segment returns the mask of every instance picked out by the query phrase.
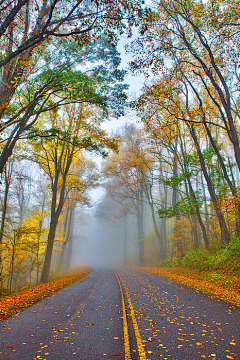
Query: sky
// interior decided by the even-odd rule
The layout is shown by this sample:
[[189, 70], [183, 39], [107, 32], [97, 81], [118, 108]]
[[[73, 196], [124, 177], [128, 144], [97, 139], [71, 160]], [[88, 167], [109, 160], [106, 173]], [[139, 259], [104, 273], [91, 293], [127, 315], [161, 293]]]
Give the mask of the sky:
[[[129, 63], [132, 59], [131, 54], [125, 52], [125, 46], [131, 43], [136, 36], [136, 32], [131, 39], [126, 37], [127, 36], [122, 36], [118, 44], [118, 51], [120, 52], [122, 61], [121, 62], [120, 69], [123, 69], [127, 71], [124, 82], [130, 86], [127, 92], [130, 100], [136, 97], [139, 93], [144, 84], [145, 79], [143, 75], [134, 75], [130, 73], [129, 67]], [[112, 119], [105, 121], [102, 127], [109, 132], [114, 131], [123, 126], [126, 122], [137, 121], [137, 119], [131, 111], [130, 115], [128, 110], [125, 115], [118, 119]]]
[[[128, 65], [132, 58], [131, 54], [127, 54], [125, 50], [125, 45], [130, 44], [134, 37], [130, 39], [123, 35], [118, 44], [118, 51], [120, 52], [122, 60], [120, 68], [128, 71], [125, 77], [125, 83], [129, 85], [129, 88], [127, 92], [130, 100], [134, 98], [141, 93], [140, 91], [144, 84], [145, 79], [143, 75], [131, 75]], [[131, 111], [126, 111], [126, 114], [118, 119], [114, 118], [107, 120], [102, 124], [102, 128], [108, 132], [116, 132], [118, 128], [122, 127], [127, 123], [131, 123], [131, 122], [135, 123], [139, 120], [136, 116], [133, 111], [129, 110]], [[96, 205], [103, 195], [104, 194], [104, 190], [100, 188], [96, 188], [98, 189], [93, 189], [89, 191], [89, 195], [90, 195], [93, 206]], [[94, 156], [93, 160], [97, 163], [100, 168], [101, 166], [102, 158], [99, 156]]]

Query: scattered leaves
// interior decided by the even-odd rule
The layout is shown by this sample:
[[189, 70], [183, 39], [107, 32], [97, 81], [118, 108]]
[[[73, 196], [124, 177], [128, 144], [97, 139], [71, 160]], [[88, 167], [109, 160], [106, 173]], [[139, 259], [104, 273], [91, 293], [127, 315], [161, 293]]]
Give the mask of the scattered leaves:
[[228, 288], [226, 283], [225, 287], [218, 284], [212, 283], [207, 280], [201, 279], [199, 277], [199, 272], [183, 267], [174, 267], [168, 268], [164, 267], [137, 267], [136, 269], [149, 272], [153, 274], [161, 276], [170, 279], [179, 283], [201, 291], [205, 293], [209, 294], [237, 306], [240, 306], [240, 292], [236, 289]]
[[90, 270], [89, 268], [84, 268], [79, 272], [60, 279], [53, 281], [49, 283], [38, 285], [26, 290], [23, 290], [16, 294], [12, 296], [7, 296], [1, 299], [0, 300], [0, 321], [4, 320], [4, 319], [33, 304], [45, 298], [71, 284], [79, 280], [89, 274]]

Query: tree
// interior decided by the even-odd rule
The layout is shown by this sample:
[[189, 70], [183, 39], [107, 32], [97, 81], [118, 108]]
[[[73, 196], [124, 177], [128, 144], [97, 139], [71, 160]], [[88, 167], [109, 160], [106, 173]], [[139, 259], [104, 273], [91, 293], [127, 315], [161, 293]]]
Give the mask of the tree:
[[[15, 92], [7, 104], [2, 110], [2, 126], [0, 130], [2, 137], [3, 148], [0, 157], [0, 172], [2, 171], [12, 152], [18, 140], [26, 137], [26, 133], [31, 130], [41, 114], [56, 108], [72, 103], [81, 103], [85, 102], [99, 105], [105, 110], [105, 114], [111, 109], [117, 116], [122, 113], [126, 97], [125, 90], [128, 86], [120, 84], [124, 75], [124, 71], [118, 70], [120, 59], [115, 45], [108, 42], [107, 36], [102, 36], [95, 44], [91, 43], [84, 47], [66, 42], [51, 44], [41, 56], [35, 70], [37, 72], [24, 82], [19, 90]], [[84, 65], [87, 60], [90, 63], [99, 61], [98, 65], [84, 70], [76, 69], [76, 66]], [[93, 47], [95, 52], [93, 56]]]
[[107, 177], [107, 188], [112, 197], [117, 201], [121, 202], [123, 207], [123, 211], [131, 211], [135, 213], [137, 220], [137, 232], [139, 251], [139, 262], [144, 264], [144, 222], [146, 207], [150, 205], [151, 216], [154, 230], [157, 241], [158, 250], [160, 258], [164, 258], [166, 249], [164, 242], [159, 230], [156, 218], [156, 212], [153, 186], [156, 179], [156, 174], [154, 169], [155, 163], [154, 159], [150, 152], [147, 142], [144, 138], [143, 131], [133, 126], [126, 126], [123, 130], [121, 138], [122, 142], [119, 154], [111, 156], [106, 164], [104, 172]]
[[[204, 135], [206, 130], [202, 125], [202, 120], [203, 108], [199, 109], [194, 98], [190, 98], [188, 85], [183, 78], [178, 76], [178, 71], [169, 70], [162, 79], [150, 87], [146, 87], [144, 92], [137, 105], [147, 129], [153, 131], [156, 136], [163, 136], [172, 142], [175, 135], [180, 136], [179, 129], [176, 133], [173, 128], [182, 129], [184, 136], [190, 136], [192, 142], [195, 148], [201, 169], [203, 173], [219, 224], [221, 230], [222, 242], [229, 242], [230, 237], [226, 222], [218, 202], [222, 193], [217, 194], [219, 189], [216, 189], [213, 180], [208, 170], [207, 159], [207, 148], [203, 152], [200, 140]], [[195, 202], [196, 208], [196, 214], [201, 227], [206, 247], [208, 247], [208, 242], [206, 236], [205, 230], [197, 209], [198, 202]], [[194, 204], [192, 200], [196, 197], [193, 192], [193, 188], [190, 183], [190, 177], [189, 175], [184, 178], [187, 179], [191, 196], [189, 204]], [[173, 201], [174, 211], [176, 212], [179, 204]], [[156, 124], [161, 122], [159, 129], [156, 128]], [[216, 144], [212, 148], [214, 152], [217, 148]], [[215, 152], [219, 159], [220, 152]], [[173, 180], [177, 174], [173, 172]], [[151, 101], [151, 107], [146, 103]], [[186, 165], [184, 160], [181, 164]], [[208, 116], [213, 115], [212, 111]], [[179, 150], [184, 150], [182, 146]], [[222, 157], [221, 158], [223, 165], [224, 163]], [[175, 150], [175, 156], [178, 156]], [[191, 171], [185, 174], [191, 174]]]
[[225, 130], [229, 139], [232, 144], [237, 165], [240, 170], [240, 151], [237, 124], [239, 120], [239, 112], [238, 107], [239, 99], [239, 31], [235, 30], [239, 28], [239, 8], [237, 0], [226, 3], [222, 1], [216, 2], [208, 1], [204, 3], [196, 0], [186, 1], [169, 0], [157, 2], [157, 10], [144, 19], [140, 32], [140, 36], [135, 42], [135, 50], [136, 58], [131, 67], [137, 71], [146, 68], [152, 70], [154, 74], [163, 74], [165, 67], [175, 69], [193, 82], [198, 89], [200, 84], [206, 91], [208, 95], [206, 99], [217, 111], [221, 120], [221, 125]]
[[48, 231], [41, 226], [39, 226], [41, 222], [46, 215], [46, 213], [41, 213], [38, 211], [33, 211], [27, 219], [26, 217], [22, 223], [15, 226], [4, 239], [3, 244], [3, 274], [7, 281], [8, 285], [8, 290], [10, 293], [13, 287], [18, 288], [24, 285], [27, 281], [27, 279], [31, 285], [33, 275], [38, 276], [39, 269], [42, 265], [44, 252], [46, 244], [46, 240], [42, 238]]
[[36, 47], [41, 46], [51, 39], [56, 38], [77, 37], [79, 41], [84, 41], [84, 37], [88, 35], [96, 38], [103, 31], [107, 31], [113, 35], [115, 30], [121, 32], [129, 26], [135, 24], [136, 16], [142, 13], [141, 2], [134, 1], [93, 1], [89, 2], [84, 0], [67, 2], [62, 0], [46, 1], [39, 1], [37, 5], [33, 0], [20, 0], [13, 2], [10, 0], [3, 0], [0, 5], [1, 21], [0, 34], [2, 53], [1, 52], [0, 68], [10, 63], [15, 65], [12, 60], [17, 59], [18, 66], [24, 60], [31, 57], [33, 51]]
[[[47, 126], [51, 123], [51, 129], [38, 130], [38, 136], [33, 139], [34, 152], [34, 159], [41, 167], [48, 177], [50, 181], [51, 197], [51, 208], [50, 223], [45, 260], [41, 280], [45, 283], [48, 279], [51, 261], [53, 247], [58, 220], [63, 208], [66, 199], [75, 184], [71, 179], [76, 176], [73, 167], [75, 157], [84, 149], [101, 154], [102, 156], [106, 156], [105, 147], [116, 150], [116, 141], [107, 137], [104, 131], [99, 128], [92, 118], [96, 109], [85, 109], [81, 106], [74, 106], [70, 107], [66, 107], [63, 114], [55, 112], [48, 113]], [[79, 192], [81, 192], [87, 185], [83, 179], [79, 179]]]
[[71, 178], [68, 178], [66, 185], [66, 192], [68, 193], [66, 198], [65, 205], [64, 217], [62, 229], [64, 237], [64, 241], [62, 243], [60, 255], [58, 268], [65, 270], [69, 270], [71, 264], [73, 244], [73, 232], [76, 209], [79, 205], [81, 207], [84, 205], [91, 206], [87, 193], [87, 191], [93, 187], [97, 186], [99, 177], [97, 172], [95, 163], [80, 152], [78, 156], [74, 157], [72, 165], [72, 174]]

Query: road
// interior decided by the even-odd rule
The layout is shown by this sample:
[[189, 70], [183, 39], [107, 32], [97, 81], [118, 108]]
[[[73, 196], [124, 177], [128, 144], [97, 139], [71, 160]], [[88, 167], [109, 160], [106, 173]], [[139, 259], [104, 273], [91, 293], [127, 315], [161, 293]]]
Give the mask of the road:
[[79, 359], [84, 360], [110, 359], [135, 360], [158, 359], [193, 360], [204, 359], [240, 359], [240, 308], [231, 305], [184, 286], [160, 277], [129, 269], [105, 270], [94, 270], [87, 277], [11, 317], [0, 323], [0, 359], [7, 360], [26, 360], [30, 359], [63, 360]]

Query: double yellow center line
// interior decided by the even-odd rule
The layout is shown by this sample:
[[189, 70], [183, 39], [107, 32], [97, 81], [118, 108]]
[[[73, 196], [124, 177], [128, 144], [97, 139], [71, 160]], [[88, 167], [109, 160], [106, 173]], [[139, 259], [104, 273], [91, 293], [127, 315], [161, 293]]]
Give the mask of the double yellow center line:
[[143, 345], [141, 336], [140, 332], [133, 307], [128, 289], [125, 285], [123, 280], [119, 274], [115, 272], [119, 285], [121, 293], [122, 304], [123, 316], [123, 326], [124, 338], [125, 356], [125, 360], [132, 360], [131, 353], [130, 340], [128, 327], [126, 306], [124, 298], [124, 291], [125, 293], [128, 301], [128, 305], [130, 310], [131, 320], [132, 318], [133, 329], [135, 334], [137, 345], [139, 357], [137, 358], [140, 360], [147, 360], [146, 353]]

